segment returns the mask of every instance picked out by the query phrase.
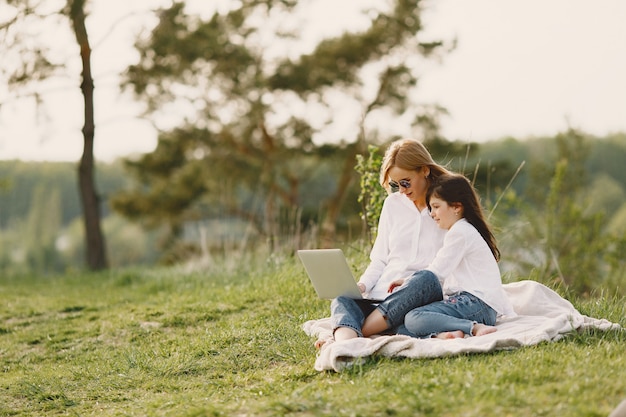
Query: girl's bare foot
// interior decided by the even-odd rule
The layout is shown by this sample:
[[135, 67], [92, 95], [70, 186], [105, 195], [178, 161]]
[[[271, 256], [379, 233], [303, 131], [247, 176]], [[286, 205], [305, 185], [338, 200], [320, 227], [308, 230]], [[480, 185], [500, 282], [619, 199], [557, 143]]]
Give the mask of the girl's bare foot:
[[475, 336], [480, 336], [492, 333], [497, 331], [497, 328], [494, 326], [489, 326], [481, 323], [477, 323], [473, 326], [472, 331], [472, 335]]
[[460, 330], [456, 330], [458, 331], [447, 332], [443, 332], [436, 335], [435, 337], [439, 339], [445, 340], [449, 339], [464, 338], [464, 332]]

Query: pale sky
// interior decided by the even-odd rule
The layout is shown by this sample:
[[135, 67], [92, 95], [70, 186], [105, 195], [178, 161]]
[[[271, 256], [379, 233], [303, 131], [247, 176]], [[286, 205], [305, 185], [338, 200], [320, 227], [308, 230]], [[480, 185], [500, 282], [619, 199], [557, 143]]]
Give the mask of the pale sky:
[[[448, 39], [458, 37], [458, 48], [437, 64], [430, 64], [422, 70], [417, 99], [422, 102], [436, 102], [449, 109], [451, 116], [443, 120], [443, 133], [449, 139], [484, 141], [511, 135], [518, 138], [555, 134], [571, 126], [598, 136], [626, 130], [626, 0], [524, 0], [435, 0], [423, 16], [429, 36]], [[155, 0], [92, 0], [93, 8], [88, 28], [94, 48], [92, 56], [96, 89], [96, 122], [95, 155], [97, 159], [107, 161], [132, 154], [151, 151], [156, 143], [156, 132], [151, 125], [137, 118], [141, 107], [119, 93], [117, 74], [136, 59], [131, 47], [146, 15], [139, 12], [163, 2]], [[49, 84], [44, 113], [37, 114], [29, 100], [18, 100], [0, 85], [0, 159], [49, 160], [77, 161], [82, 153], [82, 118], [82, 98], [76, 80], [67, 79]], [[342, 20], [337, 11], [338, 0], [314, 0], [326, 28]], [[134, 9], [139, 13], [118, 23], [104, 42], [99, 43], [117, 19]], [[341, 0], [346, 9], [365, 0]]]

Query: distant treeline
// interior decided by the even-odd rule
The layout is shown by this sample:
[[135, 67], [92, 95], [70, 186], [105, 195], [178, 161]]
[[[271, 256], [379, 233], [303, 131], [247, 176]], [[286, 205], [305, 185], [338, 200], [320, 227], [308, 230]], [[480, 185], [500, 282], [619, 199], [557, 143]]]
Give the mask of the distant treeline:
[[[522, 140], [510, 138], [483, 143], [441, 142], [428, 144], [436, 161], [445, 164], [454, 171], [465, 173], [470, 178], [477, 174], [477, 187], [492, 189], [507, 184], [522, 162], [527, 162], [510, 186], [520, 195], [526, 194], [531, 172], [552, 169], [556, 163], [557, 151], [554, 138], [534, 138]], [[35, 201], [39, 189], [49, 196], [58, 192], [61, 203], [61, 224], [66, 226], [82, 214], [77, 188], [77, 163], [67, 162], [28, 162], [12, 160], [0, 161], [0, 230], [8, 228], [17, 221], [25, 220]], [[603, 138], [595, 138], [589, 142], [590, 148], [585, 160], [586, 180], [590, 185], [597, 180], [611, 180], [613, 186], [619, 186], [626, 192], [626, 134], [616, 134]], [[129, 185], [131, 181], [126, 174], [122, 164], [118, 161], [113, 163], [98, 163], [96, 174], [97, 187], [102, 197], [102, 208], [104, 217], [112, 213], [107, 202], [110, 196]], [[354, 203], [347, 208], [355, 208]]]
[[[16, 160], [0, 161], [0, 230], [8, 228], [17, 221], [21, 221], [25, 219], [36, 201], [38, 194], [44, 193], [44, 201], [51, 198], [56, 192], [61, 205], [61, 224], [66, 226], [81, 215], [82, 210], [80, 204], [78, 189], [78, 162], [28, 162]], [[102, 197], [102, 209], [105, 216], [111, 212], [106, 201], [110, 195], [128, 185], [126, 177], [120, 162], [106, 164], [101, 162], [97, 166], [96, 175], [97, 187]]]
[[[559, 157], [556, 138], [534, 138], [522, 140], [509, 138], [478, 144], [471, 144], [467, 159], [464, 155], [450, 158], [450, 166], [453, 170], [462, 172], [472, 179], [477, 165], [479, 174], [477, 179], [478, 187], [483, 187], [483, 191], [490, 189], [488, 185], [508, 183], [517, 168], [524, 162], [526, 163], [511, 185], [518, 195], [535, 198], [534, 194], [538, 191], [540, 195], [548, 189], [536, 188], [529, 190], [529, 186], [537, 187], [537, 183], [531, 180], [545, 178], [543, 183], [547, 186]], [[609, 181], [612, 185], [621, 187], [622, 191], [626, 191], [626, 134], [616, 134], [601, 138], [590, 138], [586, 143], [589, 149], [583, 149], [583, 159], [584, 175], [578, 179], [586, 185], [591, 185], [598, 181]], [[438, 151], [435, 156], [441, 161], [447, 161], [447, 155]], [[459, 146], [464, 145], [459, 142], [454, 142]], [[625, 194], [620, 194], [624, 200]]]
[[[22, 263], [25, 269], [53, 270], [74, 267], [81, 264], [80, 222], [81, 212], [77, 182], [77, 163], [0, 161], [0, 268], [6, 269], [17, 263]], [[438, 140], [426, 143], [436, 160], [455, 171], [464, 173], [474, 180], [486, 206], [491, 206], [506, 188], [528, 204], [540, 205], [545, 203], [558, 160], [564, 151], [558, 147], [567, 146], [567, 142], [556, 138], [539, 138], [523, 139], [506, 138], [481, 144]], [[615, 134], [604, 138], [589, 138], [578, 156], [575, 148], [566, 150], [568, 157], [575, 158], [580, 169], [569, 181], [577, 181], [589, 198], [586, 210], [602, 212], [610, 218], [622, 213], [626, 223], [626, 134]], [[98, 163], [96, 173], [97, 188], [102, 198], [101, 210], [106, 223], [105, 232], [113, 266], [135, 263], [152, 262], [159, 258], [158, 250], [159, 243], [155, 237], [138, 237], [141, 221], [131, 222], [110, 210], [109, 201], [115, 194], [132, 186], [132, 178], [126, 173], [123, 162]], [[362, 208], [356, 201], [359, 190], [359, 182], [351, 182], [347, 202], [343, 206], [338, 223], [345, 226], [359, 221]], [[324, 187], [309, 189], [310, 195], [301, 211], [309, 214], [305, 228], [314, 223], [319, 201], [315, 193], [322, 193]], [[226, 223], [222, 221], [221, 228], [211, 227], [204, 231], [210, 240], [211, 233], [222, 233]], [[350, 234], [355, 239], [363, 229], [352, 227]], [[73, 248], [71, 255], [59, 256], [69, 247]], [[330, 168], [325, 175], [330, 177], [337, 174]], [[217, 219], [199, 219], [213, 222]], [[240, 221], [234, 227], [242, 228]], [[517, 172], [523, 162], [523, 168]]]

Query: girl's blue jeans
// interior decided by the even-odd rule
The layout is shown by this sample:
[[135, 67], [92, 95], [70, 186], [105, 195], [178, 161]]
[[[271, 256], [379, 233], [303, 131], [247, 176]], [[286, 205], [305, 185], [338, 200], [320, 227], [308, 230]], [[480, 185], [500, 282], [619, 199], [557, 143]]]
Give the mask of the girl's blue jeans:
[[395, 332], [403, 323], [406, 314], [417, 307], [423, 306], [438, 301], [443, 300], [442, 289], [438, 279], [432, 272], [425, 270], [417, 272], [401, 287], [390, 295], [383, 301], [377, 303], [370, 300], [357, 300], [342, 296], [335, 299], [331, 302], [331, 315], [333, 331], [340, 327], [346, 327], [355, 331], [358, 335], [362, 337], [362, 328], [365, 318], [372, 312], [377, 309], [381, 312], [387, 322], [388, 328]]
[[463, 291], [444, 300], [416, 308], [406, 314], [403, 328], [399, 329], [399, 333], [421, 338], [430, 337], [442, 332], [461, 330], [466, 334], [471, 335], [474, 324], [479, 323], [493, 326], [496, 322], [497, 312], [478, 297], [467, 292]]

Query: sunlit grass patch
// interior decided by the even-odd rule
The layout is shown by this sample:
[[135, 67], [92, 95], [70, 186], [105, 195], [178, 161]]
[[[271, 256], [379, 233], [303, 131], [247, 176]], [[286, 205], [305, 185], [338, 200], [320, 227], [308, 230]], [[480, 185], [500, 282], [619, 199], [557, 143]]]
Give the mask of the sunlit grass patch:
[[[294, 259], [231, 265], [222, 271], [216, 264], [209, 270], [174, 268], [135, 270], [0, 282], [0, 352], [3, 362], [0, 383], [0, 415], [56, 415], [227, 416], [236, 415], [277, 416], [405, 415], [472, 416], [565, 415], [572, 416], [607, 415], [626, 392], [625, 332], [592, 330], [571, 334], [559, 342], [490, 353], [421, 360], [372, 357], [340, 374], [313, 370], [316, 352], [312, 341], [300, 328], [306, 320], [328, 316], [329, 301], [318, 300], [303, 270]], [[609, 298], [572, 300], [581, 313], [625, 324], [623, 299]]]

